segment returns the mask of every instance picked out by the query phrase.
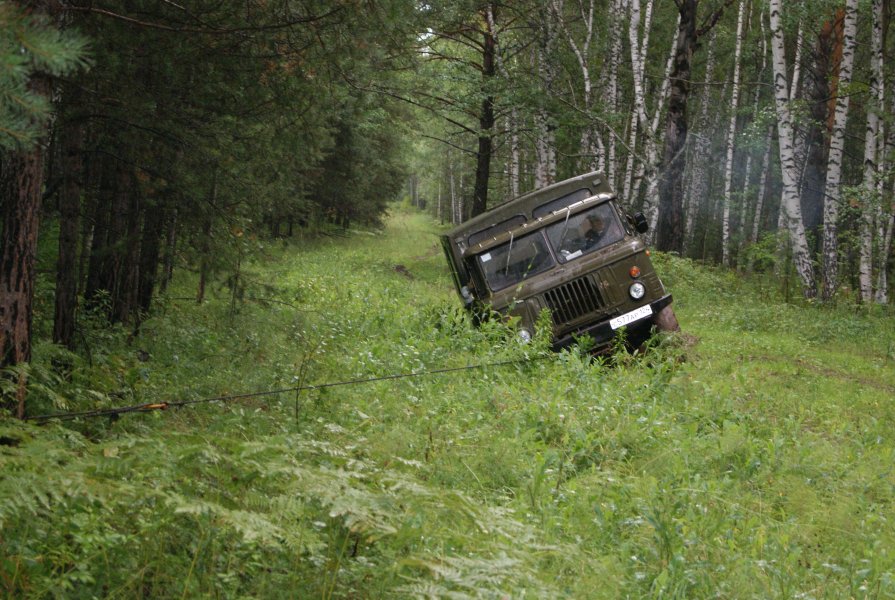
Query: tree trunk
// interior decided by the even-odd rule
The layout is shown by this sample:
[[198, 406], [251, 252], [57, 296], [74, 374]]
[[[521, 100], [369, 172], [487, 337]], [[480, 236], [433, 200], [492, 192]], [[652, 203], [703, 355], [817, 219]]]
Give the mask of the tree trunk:
[[838, 282], [838, 209], [841, 202], [840, 187], [845, 141], [845, 130], [850, 99], [848, 92], [839, 96], [838, 89], [848, 90], [850, 84], [856, 40], [858, 0], [847, 0], [844, 15], [842, 53], [839, 69], [837, 86], [832, 95], [835, 99], [835, 104], [825, 180], [823, 227], [823, 280], [822, 299], [828, 300], [834, 297]]
[[[0, 214], [3, 218], [0, 233], [0, 368], [29, 362], [31, 358], [31, 338], [38, 231], [44, 170], [45, 151], [42, 143], [38, 143], [30, 150], [9, 151], [0, 158]], [[24, 416], [26, 390], [26, 380], [24, 374], [18, 378], [16, 398], [0, 398], [0, 405], [14, 411], [19, 418]], [[51, 95], [51, 83], [46, 77], [34, 77], [28, 85], [33, 93], [47, 97]], [[45, 126], [42, 137], [46, 138], [49, 128]]]
[[82, 154], [83, 150], [83, 129], [79, 126], [69, 126], [64, 130], [63, 148], [63, 156], [64, 181], [59, 198], [60, 223], [56, 273], [54, 322], [52, 340], [56, 343], [73, 350], [78, 288], [78, 247], [80, 228], [82, 176], [83, 166]]
[[216, 205], [217, 199], [217, 171], [215, 167], [212, 176], [211, 187], [209, 199], [209, 212], [205, 215], [200, 246], [201, 257], [200, 260], [199, 279], [197, 293], [197, 304], [203, 304], [206, 290], [207, 282], [211, 272], [211, 239], [213, 224], [212, 216], [211, 212]]
[[[744, 171], [744, 178], [743, 189], [747, 192], [742, 199], [740, 209], [740, 223], [741, 233], [739, 247], [739, 257], [744, 258], [742, 251], [746, 244], [752, 242], [751, 232], [754, 230], [748, 227], [748, 219], [751, 196], [751, 187], [754, 158], [754, 152], [748, 151]], [[762, 10], [758, 16], [761, 33], [761, 66], [756, 81], [763, 81], [767, 67], [767, 38], [765, 30]], [[756, 85], [754, 90], [752, 114], [754, 119], [758, 118], [761, 107], [762, 86]], [[763, 200], [756, 196], [753, 209], [757, 208], [759, 204], [763, 204]], [[757, 211], [760, 216], [760, 210], [753, 210], [753, 216]], [[739, 264], [743, 264], [743, 260], [739, 260]], [[764, 183], [759, 183], [761, 189]], [[765, 145], [766, 149], [769, 141]]]
[[871, 68], [869, 89], [874, 99], [867, 104], [864, 158], [864, 199], [860, 224], [860, 251], [859, 274], [860, 297], [863, 302], [870, 302], [873, 298], [873, 242], [875, 206], [878, 200], [878, 186], [880, 182], [878, 164], [878, 143], [880, 129], [879, 106], [880, 91], [883, 85], [882, 70], [883, 48], [882, 40], [883, 24], [883, 0], [872, 0]]
[[777, 113], [779, 150], [783, 184], [781, 204], [790, 236], [793, 258], [797, 272], [802, 281], [804, 297], [811, 298], [816, 296], [816, 286], [812, 263], [801, 214], [800, 200], [798, 190], [798, 176], [791, 116], [789, 107], [790, 97], [787, 83], [785, 50], [782, 26], [782, 0], [770, 0], [770, 13], [774, 75], [775, 104]]
[[834, 115], [829, 101], [836, 96], [836, 90], [832, 89], [838, 76], [843, 34], [843, 12], [840, 8], [826, 21], [817, 35], [813, 59], [813, 68], [808, 70], [806, 78], [806, 93], [811, 117], [806, 126], [806, 160], [801, 188], [801, 206], [805, 227], [816, 241], [816, 251], [820, 253], [823, 237], [822, 223], [826, 203], [824, 199], [825, 179], [829, 162], [829, 147], [827, 141], [831, 140]]
[[683, 176], [685, 165], [685, 151], [688, 129], [687, 105], [690, 90], [691, 60], [697, 40], [696, 24], [697, 0], [682, 0], [678, 3], [679, 19], [666, 121], [663, 163], [663, 180], [659, 195], [656, 241], [659, 250], [682, 252], [684, 236], [683, 207]]
[[[579, 2], [580, 20], [584, 28], [584, 36], [580, 43], [573, 36], [567, 24], [563, 11], [563, 0], [551, 0], [551, 5], [555, 19], [564, 33], [570, 48], [575, 56], [581, 73], [582, 81], [581, 111], [588, 119], [590, 114], [593, 94], [593, 87], [590, 66], [590, 49], [594, 32], [594, 17], [595, 11], [594, 0], [590, 0], [586, 9], [583, 2]], [[601, 164], [605, 169], [605, 157], [602, 149], [604, 145], [599, 132], [594, 122], [589, 120], [582, 128], [579, 144], [579, 171], [600, 170]]]
[[726, 267], [730, 267], [730, 211], [732, 200], [731, 194], [732, 190], [733, 174], [734, 150], [736, 139], [737, 113], [739, 98], [740, 68], [740, 61], [742, 49], [745, 1], [741, 0], [739, 4], [734, 59], [734, 68], [730, 107], [730, 117], [728, 130], [723, 200], [722, 231], [722, 264]]
[[453, 161], [449, 151], [448, 158], [448, 172], [449, 190], [451, 202], [451, 218], [453, 226], [461, 223], [458, 198], [455, 183], [455, 181]]
[[659, 92], [658, 92], [652, 120], [648, 125], [648, 130], [644, 140], [646, 160], [643, 166], [643, 171], [647, 177], [647, 188], [643, 204], [643, 211], [648, 220], [649, 226], [648, 241], [655, 244], [659, 213], [658, 209], [659, 199], [659, 166], [657, 133], [659, 128], [662, 109], [669, 95], [671, 77], [679, 39], [676, 30], [676, 34], [672, 42]]
[[[28, 362], [31, 358], [31, 336], [35, 271], [35, 261], [43, 174], [44, 152], [40, 146], [29, 152], [14, 152], [6, 154], [0, 167], [0, 192], [2, 196], [2, 232], [0, 236], [0, 354], [0, 368]], [[15, 399], [3, 398], [2, 405], [11, 410], [20, 418], [24, 415], [26, 383], [23, 374], [18, 381], [18, 389]]]
[[694, 217], [699, 208], [705, 201], [708, 194], [709, 175], [706, 168], [710, 158], [711, 139], [709, 134], [710, 126], [709, 108], [712, 104], [711, 82], [713, 83], [715, 64], [715, 48], [716, 36], [713, 32], [709, 40], [706, 63], [702, 102], [699, 120], [699, 132], [692, 155], [690, 174], [690, 184], [688, 188], [685, 213], [686, 217], [683, 254], [688, 254], [694, 228]]
[[762, 219], [762, 214], [764, 202], [768, 186], [768, 179], [770, 175], [770, 162], [774, 125], [769, 125], [766, 132], [764, 145], [765, 149], [762, 161], [762, 165], [760, 173], [759, 184], [756, 200], [751, 239], [753, 243], [758, 241]]
[[[610, 21], [610, 36], [608, 74], [607, 94], [608, 110], [610, 114], [615, 114], [619, 106], [619, 95], [618, 74], [622, 58], [622, 35], [623, 21], [621, 17], [624, 7], [624, 0], [613, 0], [609, 17]], [[610, 132], [608, 148], [607, 175], [612, 189], [618, 190], [618, 168], [616, 151], [616, 136]]]
[[476, 216], [485, 212], [487, 208], [488, 192], [490, 177], [490, 166], [492, 155], [493, 129], [495, 123], [494, 98], [488, 89], [496, 73], [496, 44], [493, 30], [491, 25], [496, 14], [495, 5], [490, 5], [488, 10], [493, 19], [487, 18], [483, 35], [482, 70], [484, 98], [483, 97], [479, 118], [479, 132], [475, 182], [471, 216]]
[[513, 107], [510, 114], [510, 122], [509, 126], [510, 134], [510, 147], [509, 178], [509, 189], [510, 197], [514, 198], [518, 196], [520, 192], [520, 169], [521, 163], [519, 133], [518, 134], [519, 122], [519, 116], [517, 107]]
[[145, 208], [139, 255], [139, 281], [137, 293], [137, 306], [142, 313], [146, 313], [150, 310], [152, 298], [155, 287], [158, 268], [161, 244], [165, 222], [165, 205], [168, 203], [161, 199], [156, 199], [155, 201], [149, 202]]

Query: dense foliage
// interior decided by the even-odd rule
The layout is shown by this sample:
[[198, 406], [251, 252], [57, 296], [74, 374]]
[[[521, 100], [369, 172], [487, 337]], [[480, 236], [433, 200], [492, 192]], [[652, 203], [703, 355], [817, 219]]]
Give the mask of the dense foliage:
[[[888, 290], [892, 272], [895, 124], [889, 1], [859, 0], [527, 0], [520, 1], [288, 0], [107, 1], [0, 0], [0, 591], [9, 597], [644, 597], [886, 597], [895, 595], [891, 529], [895, 334]], [[543, 337], [524, 345], [499, 318], [474, 327], [453, 296], [435, 234], [509, 197], [591, 169], [604, 170], [627, 209], [645, 211], [664, 253], [656, 260], [686, 334], [656, 341], [645, 356], [623, 352], [595, 360], [583, 347], [553, 355]], [[120, 417], [34, 420], [35, 416], [134, 405], [153, 407]], [[384, 377], [352, 385], [314, 385]]]
[[228, 288], [213, 288], [204, 306], [178, 298], [196, 285], [197, 274], [179, 271], [137, 340], [93, 312], [84, 333], [90, 351], [66, 377], [52, 369], [61, 351], [43, 343], [32, 366], [29, 405], [37, 412], [180, 400], [517, 360], [519, 364], [273, 395], [102, 419], [35, 425], [4, 420], [0, 433], [0, 590], [14, 597], [480, 597], [777, 597], [885, 597], [895, 593], [892, 529], [887, 522], [895, 485], [891, 470], [895, 347], [892, 316], [881, 311], [786, 303], [776, 282], [756, 276], [748, 280], [670, 256], [657, 256], [657, 267], [674, 294], [685, 337], [662, 341], [643, 356], [617, 354], [606, 364], [576, 350], [544, 354], [545, 339], [523, 346], [499, 321], [473, 328], [458, 305], [429, 219], [398, 211], [383, 230], [357, 231], [350, 239], [322, 238], [295, 245], [263, 244], [244, 265], [245, 293], [236, 299]]

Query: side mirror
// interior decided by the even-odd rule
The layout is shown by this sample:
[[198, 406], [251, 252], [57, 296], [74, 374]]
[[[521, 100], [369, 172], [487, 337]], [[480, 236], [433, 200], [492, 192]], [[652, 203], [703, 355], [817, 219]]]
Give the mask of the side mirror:
[[646, 233], [649, 229], [649, 225], [646, 218], [642, 212], [638, 212], [633, 215], [633, 224], [636, 231], [641, 234]]

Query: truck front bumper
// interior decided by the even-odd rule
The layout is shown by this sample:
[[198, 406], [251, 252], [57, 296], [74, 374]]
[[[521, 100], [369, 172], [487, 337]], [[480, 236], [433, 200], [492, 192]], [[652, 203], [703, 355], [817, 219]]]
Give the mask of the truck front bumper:
[[[556, 352], [575, 343], [577, 339], [586, 336], [594, 340], [596, 349], [609, 345], [615, 335], [615, 331], [610, 324], [612, 317], [591, 325], [587, 325], [554, 340], [552, 347]], [[672, 303], [672, 294], [668, 294], [649, 304], [652, 309], [652, 314], [626, 325], [628, 331], [640, 333], [648, 330], [653, 324], [653, 318], [663, 309]]]

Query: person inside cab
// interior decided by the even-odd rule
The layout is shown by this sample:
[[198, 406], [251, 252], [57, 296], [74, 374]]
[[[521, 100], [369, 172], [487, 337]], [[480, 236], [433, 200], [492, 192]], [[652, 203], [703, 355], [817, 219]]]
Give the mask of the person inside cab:
[[590, 214], [585, 221], [585, 231], [583, 237], [583, 249], [586, 250], [594, 247], [598, 245], [606, 233], [606, 223], [598, 214]]

